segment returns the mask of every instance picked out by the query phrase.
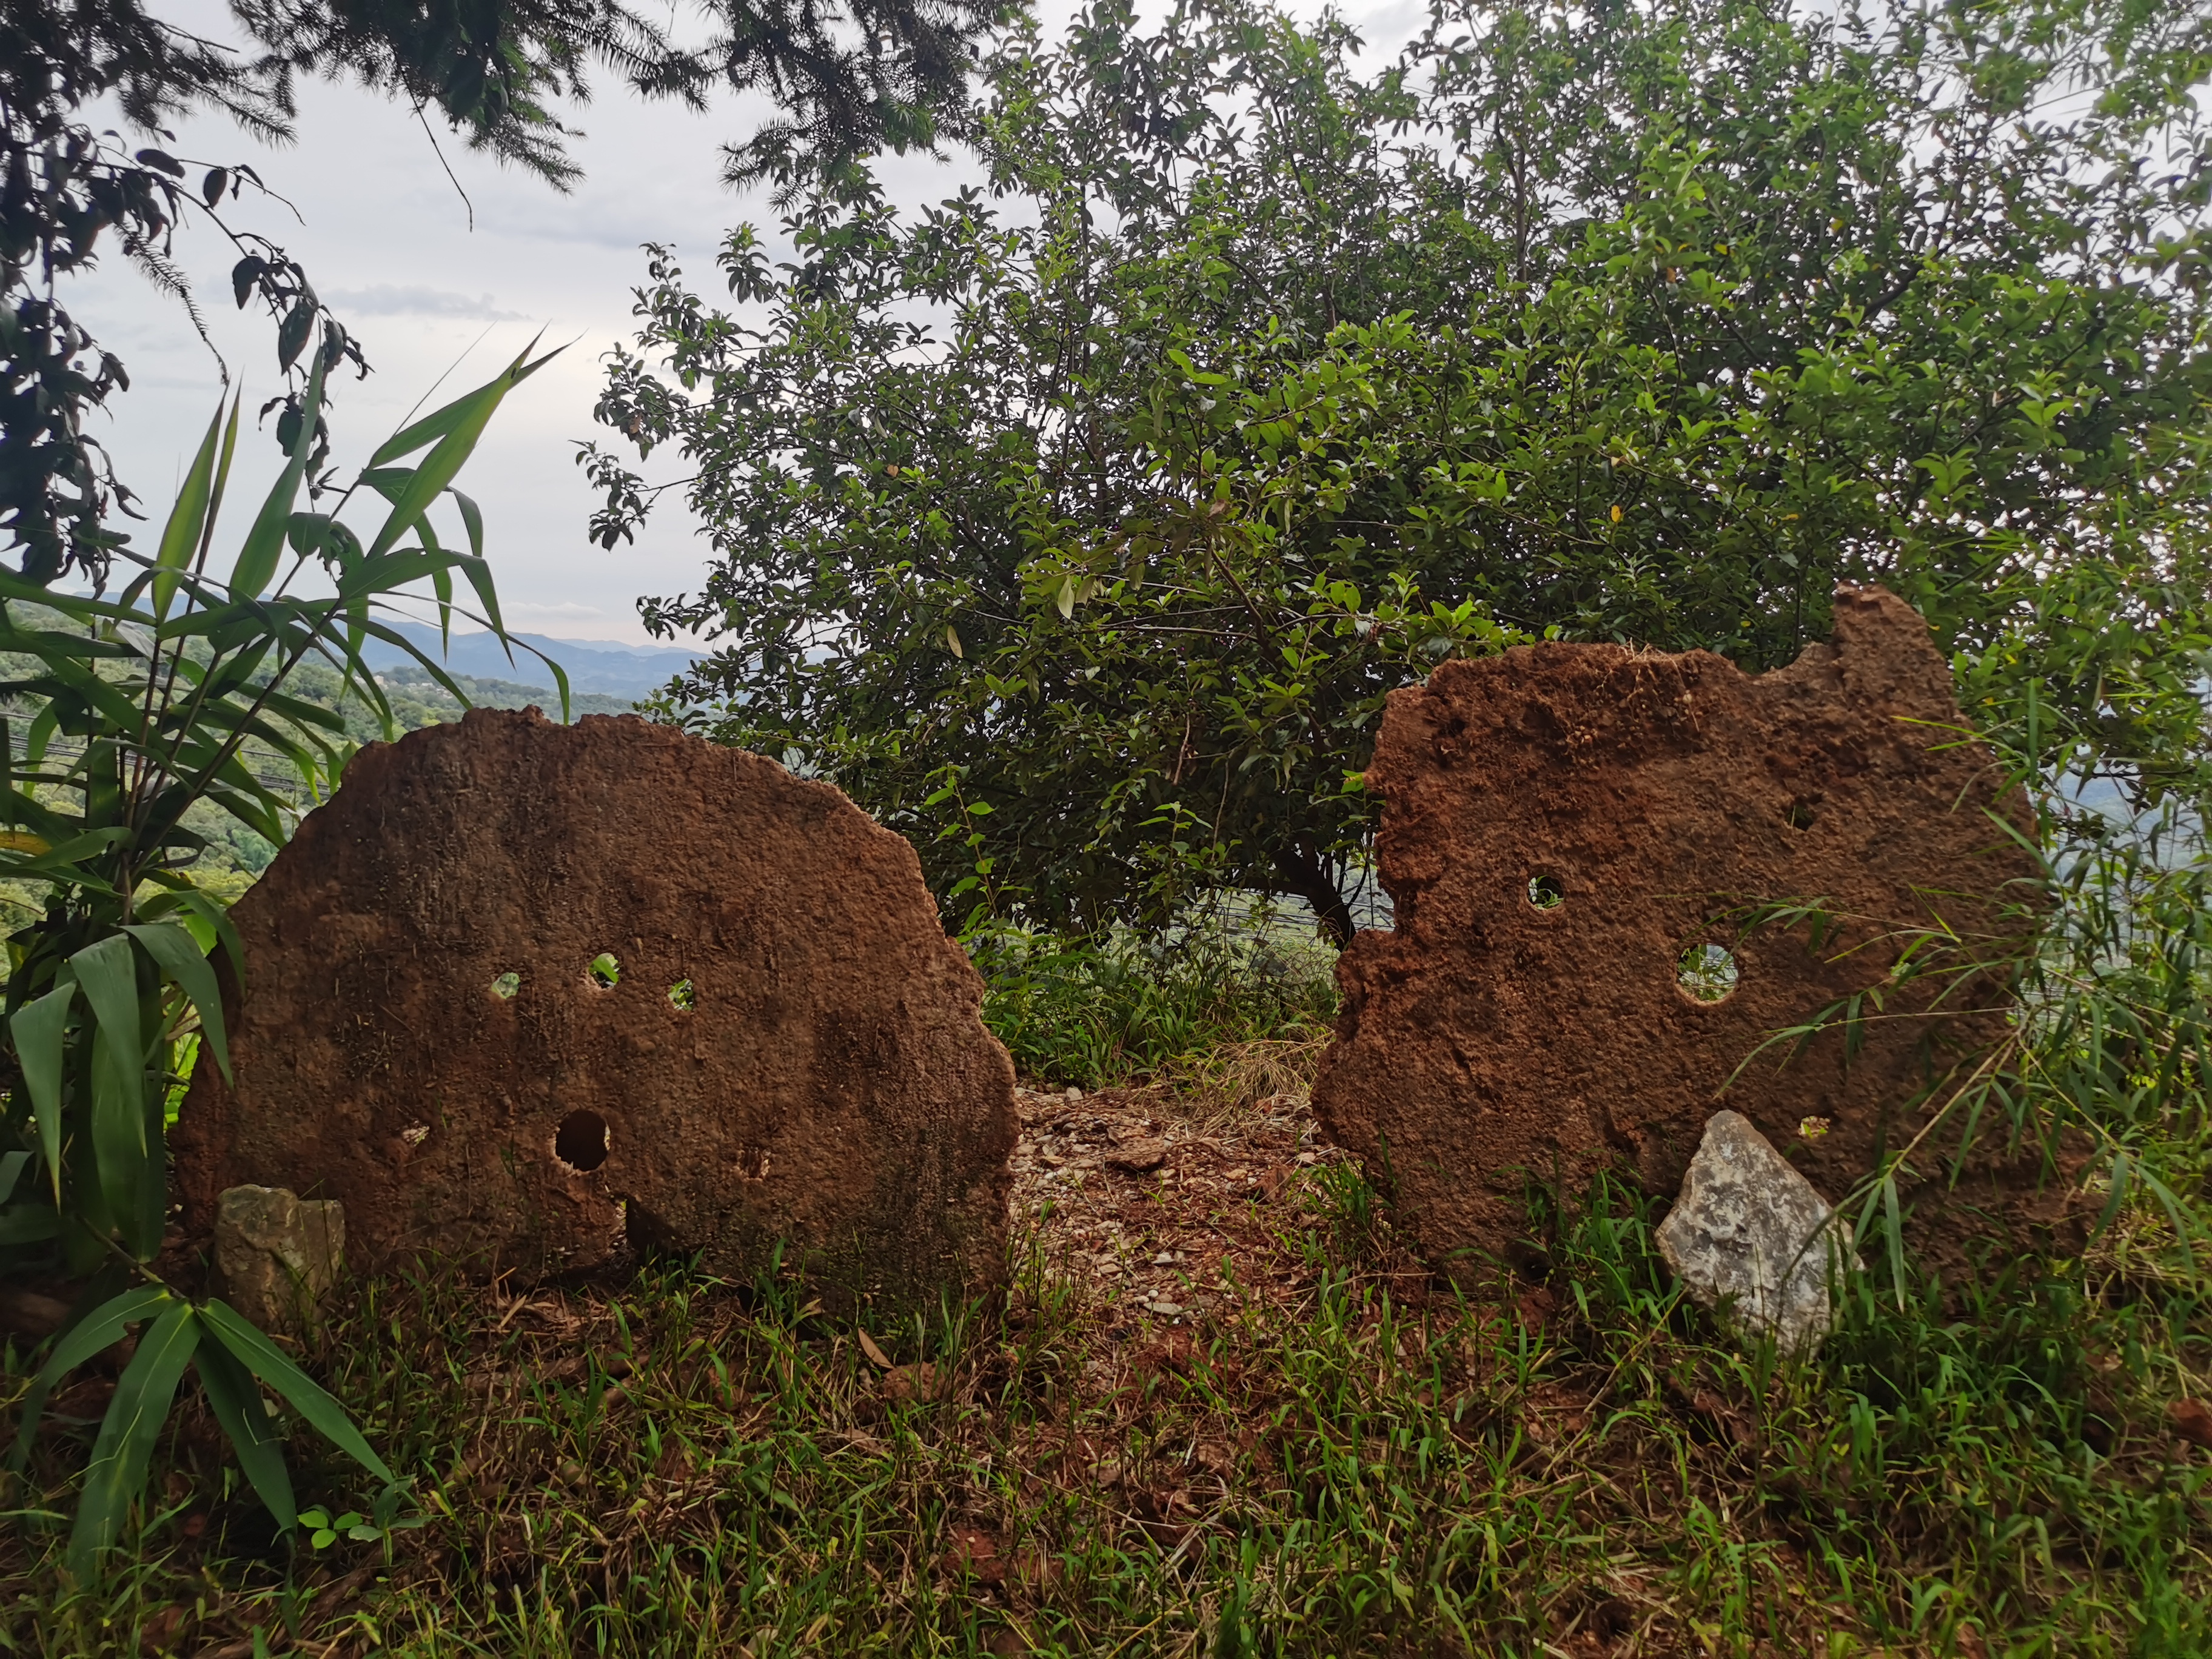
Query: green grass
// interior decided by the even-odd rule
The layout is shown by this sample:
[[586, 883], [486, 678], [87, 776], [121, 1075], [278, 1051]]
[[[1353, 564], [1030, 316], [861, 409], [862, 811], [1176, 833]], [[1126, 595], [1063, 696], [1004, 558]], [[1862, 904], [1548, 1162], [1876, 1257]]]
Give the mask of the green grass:
[[988, 982], [983, 1017], [1026, 1076], [1087, 1087], [1176, 1073], [1201, 1065], [1220, 1050], [1254, 1042], [1309, 1042], [1324, 1037], [1336, 1012], [1332, 953], [1311, 941], [1200, 930], [1170, 945], [1121, 934], [1103, 941], [1065, 941], [1015, 932], [988, 933], [969, 946]]
[[[1798, 1366], [1741, 1350], [1678, 1298], [1653, 1249], [1648, 1207], [1614, 1192], [1552, 1221], [1550, 1279], [1466, 1301], [1414, 1267], [1356, 1170], [1324, 1164], [1273, 1206], [1216, 1316], [1191, 1334], [1130, 1317], [1056, 1267], [1048, 1212], [1023, 1245], [1008, 1317], [969, 1314], [879, 1336], [894, 1359], [945, 1367], [951, 1399], [892, 1405], [849, 1331], [781, 1285], [734, 1287], [659, 1264], [619, 1285], [506, 1300], [443, 1273], [362, 1286], [319, 1345], [320, 1368], [419, 1497], [421, 1528], [316, 1551], [280, 1540], [225, 1468], [203, 1406], [179, 1414], [129, 1564], [96, 1591], [65, 1590], [55, 1568], [71, 1447], [43, 1445], [0, 1560], [0, 1650], [85, 1656], [266, 1641], [268, 1650], [416, 1656], [795, 1653], [2199, 1655], [2212, 1650], [2212, 1462], [2166, 1432], [2165, 1401], [2206, 1366], [2207, 1321], [2193, 1294], [2092, 1263], [1996, 1277], [1948, 1318], [1935, 1297], [1901, 1315], [1863, 1285], [1821, 1359]], [[343, 1469], [298, 1435], [305, 1500], [366, 1510]]]

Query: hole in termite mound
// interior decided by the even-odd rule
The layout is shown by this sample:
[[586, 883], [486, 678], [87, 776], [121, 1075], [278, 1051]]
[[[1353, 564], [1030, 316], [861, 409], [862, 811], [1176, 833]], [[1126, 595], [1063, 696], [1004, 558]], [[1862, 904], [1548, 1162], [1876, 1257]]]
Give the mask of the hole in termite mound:
[[520, 975], [511, 970], [499, 975], [491, 983], [491, 990], [494, 995], [501, 1000], [511, 1000], [518, 994], [520, 983]]
[[1734, 955], [1721, 945], [1708, 943], [1689, 946], [1677, 961], [1677, 982], [1686, 996], [1699, 1004], [1711, 1005], [1724, 1001], [1736, 988], [1741, 975]]
[[620, 966], [617, 959], [611, 952], [602, 952], [588, 963], [587, 976], [591, 983], [600, 989], [612, 989], [619, 983]]
[[1556, 908], [1564, 902], [1564, 890], [1558, 877], [1547, 873], [1540, 873], [1530, 878], [1527, 888], [1528, 901], [1533, 908], [1540, 911], [1547, 911]]
[[555, 1157], [574, 1171], [587, 1172], [596, 1170], [605, 1163], [610, 1149], [610, 1134], [608, 1122], [595, 1111], [579, 1110], [568, 1115], [557, 1127], [554, 1145]]

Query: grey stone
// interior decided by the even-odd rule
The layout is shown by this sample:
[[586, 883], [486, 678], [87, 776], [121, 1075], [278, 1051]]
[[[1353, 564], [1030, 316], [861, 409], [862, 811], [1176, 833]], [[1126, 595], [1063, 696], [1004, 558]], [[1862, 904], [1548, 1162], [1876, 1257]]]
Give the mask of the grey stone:
[[1732, 1310], [1738, 1322], [1753, 1333], [1772, 1334], [1784, 1352], [1800, 1352], [1818, 1344], [1832, 1324], [1829, 1288], [1831, 1257], [1850, 1249], [1850, 1232], [1818, 1192], [1743, 1115], [1723, 1110], [1711, 1116], [1672, 1210], [1656, 1232], [1661, 1255], [1694, 1301], [1715, 1311]]
[[323, 1301], [336, 1281], [343, 1255], [345, 1230], [343, 1208], [336, 1200], [301, 1200], [288, 1189], [242, 1184], [221, 1193], [214, 1232], [216, 1267], [225, 1299], [241, 1315], [265, 1330], [297, 1334], [313, 1328]]

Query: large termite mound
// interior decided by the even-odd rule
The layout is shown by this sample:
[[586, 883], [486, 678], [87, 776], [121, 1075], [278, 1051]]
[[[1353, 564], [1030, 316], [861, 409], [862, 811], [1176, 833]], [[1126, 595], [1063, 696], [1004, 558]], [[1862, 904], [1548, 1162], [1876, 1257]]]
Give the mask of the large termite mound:
[[223, 1188], [250, 1182], [343, 1202], [353, 1259], [374, 1265], [417, 1254], [530, 1273], [592, 1267], [631, 1242], [700, 1253], [710, 1271], [745, 1278], [769, 1264], [776, 1247], [836, 1304], [908, 1307], [995, 1285], [1002, 1277], [1014, 1115], [1010, 1060], [980, 1021], [981, 979], [943, 929], [912, 849], [826, 784], [799, 780], [773, 762], [625, 716], [555, 725], [538, 714], [483, 711], [364, 751], [232, 914], [245, 946], [246, 982], [231, 1003], [235, 1088], [201, 1065], [177, 1127], [186, 1222], [204, 1227]]
[[[1925, 623], [1894, 595], [1847, 586], [1836, 595], [1833, 636], [1784, 669], [1752, 678], [1705, 651], [1674, 656], [1606, 645], [1545, 644], [1441, 666], [1423, 687], [1392, 693], [1366, 783], [1385, 799], [1378, 848], [1381, 878], [1395, 901], [1395, 931], [1362, 933], [1340, 959], [1343, 1013], [1314, 1095], [1323, 1125], [1392, 1188], [1401, 1218], [1438, 1263], [1456, 1273], [1528, 1249], [1527, 1193], [1540, 1185], [1577, 1201], [1607, 1168], [1672, 1195], [1715, 1110], [1742, 1113], [1832, 1201], [1842, 1202], [1887, 1152], [1903, 1152], [2008, 1030], [2002, 988], [1988, 974], [1955, 974], [1884, 988], [1915, 931], [1945, 927], [1996, 957], [2036, 921], [2035, 861], [2008, 830], [2027, 828], [2027, 808], [1966, 726]], [[1939, 1121], [1905, 1168], [1910, 1237], [1941, 1267], [1956, 1273], [1976, 1237], [2014, 1237], [2065, 1215], [2064, 1182], [1986, 1117], [1954, 1185], [1962, 1113]], [[1854, 1053], [1844, 1029], [1759, 1051], [1769, 1038], [1866, 991]], [[1811, 900], [1825, 917], [1745, 927], [1765, 905]]]

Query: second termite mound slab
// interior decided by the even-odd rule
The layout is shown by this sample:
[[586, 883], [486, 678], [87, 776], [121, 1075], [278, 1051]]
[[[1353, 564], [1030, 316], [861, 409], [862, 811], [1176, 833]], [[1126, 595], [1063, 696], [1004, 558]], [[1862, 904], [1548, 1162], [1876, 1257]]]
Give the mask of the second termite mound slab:
[[[1915, 931], [1943, 927], [1998, 955], [2040, 918], [2026, 805], [1967, 727], [1926, 625], [1907, 605], [1880, 589], [1844, 587], [1836, 596], [1833, 636], [1779, 671], [1748, 677], [1720, 656], [1556, 642], [1442, 665], [1423, 686], [1392, 693], [1366, 783], [1385, 800], [1377, 855], [1396, 928], [1361, 933], [1340, 959], [1343, 1011], [1313, 1097], [1326, 1129], [1365, 1160], [1431, 1260], [1460, 1277], [1540, 1250], [1526, 1200], [1538, 1188], [1578, 1204], [1608, 1170], [1671, 1197], [1717, 1108], [1740, 1112], [1832, 1201], [1842, 1202], [2007, 1034], [2003, 988], [1984, 974], [1934, 979], [1899, 992], [1886, 982]], [[1915, 1154], [1905, 1194], [1915, 1244], [1947, 1276], [1968, 1272], [1979, 1240], [2005, 1249], [2069, 1218], [2073, 1155], [2006, 1149], [1989, 1122], [1955, 1188], [1942, 1153], [1957, 1144], [1948, 1121]], [[1759, 1052], [1771, 1036], [1867, 992], [1854, 1052], [1843, 1030]], [[1796, 900], [1814, 905], [1826, 921], [1743, 928], [1760, 908]]]

